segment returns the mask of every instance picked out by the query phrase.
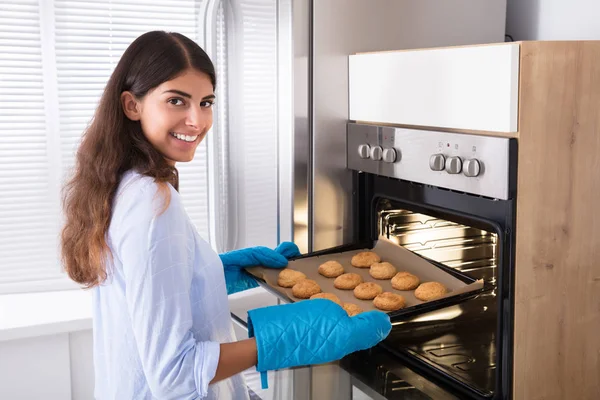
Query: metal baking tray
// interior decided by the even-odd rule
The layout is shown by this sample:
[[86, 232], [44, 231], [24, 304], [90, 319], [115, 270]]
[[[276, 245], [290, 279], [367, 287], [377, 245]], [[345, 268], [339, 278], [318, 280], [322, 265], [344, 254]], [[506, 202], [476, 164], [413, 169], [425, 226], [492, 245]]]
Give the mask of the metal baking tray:
[[[333, 286], [334, 278], [326, 278], [318, 273], [318, 266], [326, 261], [333, 260], [339, 261], [344, 267], [346, 272], [353, 272], [362, 276], [365, 282], [374, 282], [382, 286], [384, 292], [389, 291], [403, 296], [407, 305], [403, 309], [387, 312], [393, 321], [399, 320], [453, 305], [475, 297], [486, 290], [483, 280], [477, 280], [449, 267], [412, 252], [384, 237], [380, 238], [372, 243], [360, 243], [331, 248], [326, 250], [306, 254], [290, 260], [288, 268], [300, 271], [306, 274], [308, 278], [318, 282], [323, 292], [333, 293], [339, 297], [341, 301], [356, 304], [365, 311], [376, 309], [371, 300], [360, 300], [355, 297], [352, 290], [340, 290]], [[418, 299], [414, 295], [414, 291], [399, 291], [392, 288], [390, 280], [378, 280], [370, 276], [368, 268], [356, 268], [350, 264], [351, 257], [361, 251], [373, 251], [380, 255], [381, 259], [394, 265], [398, 271], [406, 271], [417, 275], [422, 282], [435, 281], [442, 283], [449, 291], [446, 295], [438, 299], [425, 302]], [[277, 285], [277, 280], [280, 270], [263, 267], [253, 267], [246, 270], [256, 278], [262, 286], [285, 302], [294, 302], [303, 300], [293, 296], [291, 288], [283, 288]]]

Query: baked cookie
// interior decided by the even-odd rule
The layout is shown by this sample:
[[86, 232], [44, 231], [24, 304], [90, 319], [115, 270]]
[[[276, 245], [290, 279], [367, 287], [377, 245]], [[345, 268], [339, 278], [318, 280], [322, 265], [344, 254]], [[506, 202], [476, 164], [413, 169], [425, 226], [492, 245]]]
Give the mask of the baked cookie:
[[364, 311], [358, 306], [354, 304], [350, 303], [343, 303], [342, 307], [347, 313], [350, 317], [354, 316]]
[[420, 283], [420, 279], [416, 276], [408, 272], [398, 272], [391, 280], [391, 284], [394, 289], [403, 291], [412, 290], [416, 289]]
[[331, 293], [325, 293], [321, 292], [323, 293], [318, 293], [311, 296], [310, 295], [310, 299], [314, 299], [321, 298], [330, 300], [334, 302], [339, 305], [342, 305], [342, 303], [340, 299], [335, 295]]
[[306, 278], [306, 275], [302, 272], [286, 268], [281, 271], [278, 276], [278, 285], [282, 287], [289, 288], [293, 287], [297, 283], [301, 280]]
[[368, 251], [363, 251], [365, 252], [360, 252], [353, 256], [351, 260], [351, 264], [356, 267], [363, 268], [369, 268], [373, 264], [381, 261], [381, 257], [374, 252]]
[[327, 261], [319, 266], [318, 270], [319, 274], [320, 274], [328, 278], [335, 278], [341, 275], [345, 272], [343, 266], [337, 261]]
[[304, 279], [296, 283], [292, 288], [292, 292], [295, 297], [303, 299], [307, 299], [316, 294], [321, 292], [321, 288], [316, 281], [309, 279]]
[[369, 300], [373, 299], [377, 296], [383, 292], [383, 290], [381, 286], [375, 283], [371, 282], [366, 282], [358, 285], [354, 290], [354, 296], [359, 299], [364, 300]]
[[428, 301], [439, 298], [447, 293], [445, 286], [438, 282], [425, 282], [420, 285], [415, 291], [415, 297], [420, 300], [424, 301]]
[[371, 265], [369, 272], [373, 278], [382, 280], [391, 279], [396, 273], [396, 269], [393, 265], [388, 262], [376, 262]]
[[353, 289], [363, 282], [363, 280], [361, 276], [355, 273], [345, 273], [335, 278], [334, 283], [334, 287], [338, 289], [347, 290], [351, 290]]
[[405, 307], [405, 302], [404, 298], [400, 295], [393, 293], [389, 292], [385, 292], [378, 295], [373, 301], [373, 305], [377, 308], [384, 311], [395, 311]]

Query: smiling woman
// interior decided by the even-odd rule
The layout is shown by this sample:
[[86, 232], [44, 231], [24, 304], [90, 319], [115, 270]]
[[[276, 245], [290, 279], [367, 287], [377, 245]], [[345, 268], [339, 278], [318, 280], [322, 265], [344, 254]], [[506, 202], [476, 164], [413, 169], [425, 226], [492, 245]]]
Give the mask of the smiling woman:
[[[195, 42], [180, 34], [155, 31], [144, 34], [134, 41], [125, 52], [108, 82], [92, 122], [84, 134], [83, 140], [78, 150], [75, 174], [66, 186], [65, 207], [66, 222], [62, 234], [62, 257], [67, 272], [73, 280], [88, 287], [94, 287], [106, 279], [105, 259], [111, 252], [105, 240], [111, 220], [113, 202], [120, 182], [124, 173], [131, 170], [154, 179], [166, 198], [165, 207], [169, 205], [170, 194], [166, 184], [170, 183], [178, 189], [178, 176], [174, 164], [178, 161], [189, 161], [193, 158], [197, 145], [212, 125], [212, 109], [205, 107], [207, 98], [213, 98], [216, 81], [214, 66], [208, 56]], [[173, 137], [172, 133], [197, 136], [196, 140], [189, 143]], [[171, 90], [181, 91], [184, 87], [192, 94], [174, 99]]]
[[[255, 286], [255, 282], [244, 272], [245, 268], [261, 265], [273, 268], [285, 268], [289, 258], [301, 255], [295, 243], [283, 242], [274, 250], [262, 246], [237, 250], [218, 255], [199, 235], [185, 210], [178, 188], [176, 163], [192, 160], [198, 145], [205, 137], [213, 122], [212, 108], [216, 79], [213, 64], [205, 52], [195, 43], [181, 34], [155, 31], [143, 34], [128, 47], [109, 80], [93, 119], [78, 150], [75, 174], [66, 187], [65, 208], [66, 221], [62, 234], [62, 256], [67, 273], [76, 282], [93, 290], [95, 397], [99, 399], [131, 398], [142, 399], [188, 399], [207, 398], [248, 399], [248, 390], [240, 373], [255, 365], [262, 375], [263, 388], [267, 387], [266, 370], [333, 361], [357, 350], [369, 348], [385, 338], [392, 328], [387, 314], [374, 311], [350, 318], [338, 304], [323, 300], [256, 309], [249, 312], [251, 339], [235, 341], [227, 294]], [[321, 337], [328, 337], [338, 344], [333, 350], [322, 345]], [[316, 334], [314, 338], [301, 334], [307, 323]], [[299, 356], [294, 353], [301, 345], [308, 350]], [[287, 331], [273, 331], [272, 326], [286, 326]], [[347, 336], [358, 337], [360, 341], [350, 341]]]
[[[256, 346], [253, 340], [231, 343], [234, 339], [228, 307], [222, 265], [216, 253], [199, 236], [185, 211], [178, 190], [178, 177], [175, 162], [192, 160], [198, 145], [212, 126], [212, 105], [216, 80], [213, 64], [205, 52], [194, 42], [181, 34], [153, 31], [140, 36], [126, 50], [110, 78], [91, 124], [85, 133], [77, 154], [75, 174], [66, 187], [64, 204], [66, 221], [62, 234], [62, 255], [65, 268], [71, 279], [93, 290], [93, 301], [96, 398], [181, 398], [214, 397], [220, 392], [228, 398], [245, 398], [248, 391], [240, 375], [224, 380], [256, 363]], [[138, 360], [138, 365], [131, 365], [131, 360]]]
[[212, 125], [213, 119], [212, 107], [215, 98], [213, 84], [208, 74], [192, 69], [188, 69], [173, 79], [161, 84], [141, 99], [136, 98], [134, 94], [125, 90], [121, 95], [121, 100], [125, 114], [131, 121], [139, 121], [145, 136], [148, 140], [166, 159], [170, 163], [191, 161], [198, 145], [203, 139]]

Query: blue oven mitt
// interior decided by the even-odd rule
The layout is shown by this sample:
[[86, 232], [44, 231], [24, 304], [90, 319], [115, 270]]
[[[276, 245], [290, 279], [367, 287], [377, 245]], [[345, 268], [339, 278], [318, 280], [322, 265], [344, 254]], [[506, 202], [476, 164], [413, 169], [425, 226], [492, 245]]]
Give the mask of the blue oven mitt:
[[248, 312], [248, 327], [249, 337], [256, 337], [258, 356], [257, 370], [261, 373], [262, 388], [267, 389], [267, 371], [291, 367], [325, 363], [338, 360], [353, 352], [370, 348], [386, 338], [392, 328], [389, 316], [385, 313], [378, 311], [371, 311], [362, 313], [350, 318], [342, 307], [327, 299], [302, 300], [296, 303], [259, 308]]
[[234, 293], [259, 286], [257, 282], [251, 275], [244, 271], [244, 268], [258, 266], [262, 266], [272, 268], [283, 268], [287, 266], [289, 258], [300, 256], [299, 248], [292, 242], [283, 242], [274, 250], [261, 246], [246, 248], [220, 254], [221, 261], [224, 267], [225, 277], [228, 295]]

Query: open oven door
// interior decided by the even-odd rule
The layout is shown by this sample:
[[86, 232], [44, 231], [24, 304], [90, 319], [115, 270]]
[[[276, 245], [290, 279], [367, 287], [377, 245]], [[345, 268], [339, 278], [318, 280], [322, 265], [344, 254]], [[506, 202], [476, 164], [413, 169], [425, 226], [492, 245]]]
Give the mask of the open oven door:
[[400, 362], [379, 346], [375, 348], [348, 356], [340, 361], [340, 368], [352, 376], [353, 394], [352, 400], [365, 400], [369, 399], [378, 400], [456, 400], [460, 399], [426, 377], [416, 372]]

